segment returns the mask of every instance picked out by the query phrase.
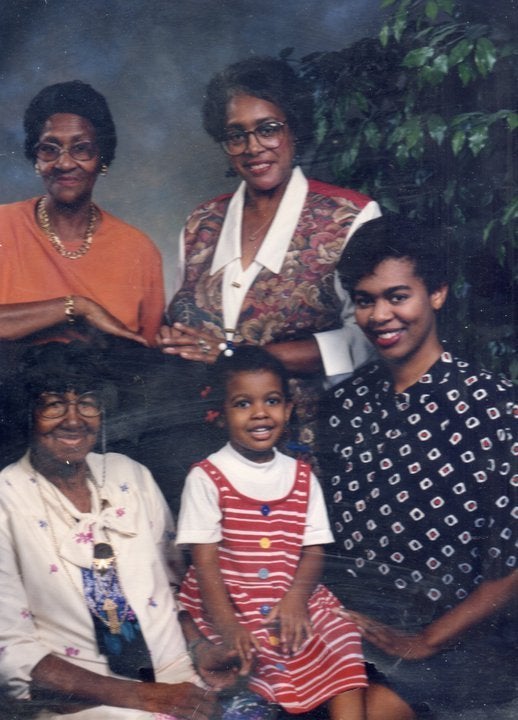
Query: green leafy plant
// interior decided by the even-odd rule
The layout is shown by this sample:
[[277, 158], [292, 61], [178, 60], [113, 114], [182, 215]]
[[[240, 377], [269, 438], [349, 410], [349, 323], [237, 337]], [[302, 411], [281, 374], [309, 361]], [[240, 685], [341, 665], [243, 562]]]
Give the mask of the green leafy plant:
[[514, 71], [518, 47], [505, 21], [507, 1], [493, 2], [487, 12], [481, 0], [379, 0], [385, 17], [378, 37], [364, 39], [340, 51], [314, 53], [300, 60], [299, 73], [313, 86], [316, 99], [316, 132], [310, 174], [364, 191], [379, 201], [385, 213], [401, 213], [436, 226], [450, 238], [451, 260], [455, 270], [453, 286], [454, 301], [447, 328], [455, 350], [495, 369], [518, 374], [518, 367], [513, 360], [513, 268], [518, 210], [518, 197], [513, 159], [516, 154], [518, 113], [514, 107], [516, 82]]

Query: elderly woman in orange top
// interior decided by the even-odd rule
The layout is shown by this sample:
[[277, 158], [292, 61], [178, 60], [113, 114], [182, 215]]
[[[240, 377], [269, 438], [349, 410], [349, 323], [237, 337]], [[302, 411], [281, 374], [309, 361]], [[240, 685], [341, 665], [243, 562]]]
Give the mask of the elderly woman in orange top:
[[49, 340], [114, 336], [145, 345], [152, 344], [160, 322], [164, 305], [163, 279], [160, 252], [146, 235], [99, 208], [91, 199], [97, 176], [105, 174], [114, 157], [116, 144], [115, 126], [105, 98], [89, 85], [78, 80], [46, 86], [31, 102], [25, 113], [25, 153], [44, 183], [45, 195], [0, 207], [0, 340], [34, 342]]

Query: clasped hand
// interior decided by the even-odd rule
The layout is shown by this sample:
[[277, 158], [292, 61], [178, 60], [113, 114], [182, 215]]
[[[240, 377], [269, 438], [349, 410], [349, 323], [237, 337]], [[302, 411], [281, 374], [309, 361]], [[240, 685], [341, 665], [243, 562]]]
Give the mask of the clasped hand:
[[209, 687], [216, 691], [231, 689], [239, 682], [240, 678], [247, 676], [251, 670], [251, 661], [242, 661], [236, 648], [229, 648], [224, 645], [217, 645], [205, 638], [191, 652], [195, 668], [199, 675]]

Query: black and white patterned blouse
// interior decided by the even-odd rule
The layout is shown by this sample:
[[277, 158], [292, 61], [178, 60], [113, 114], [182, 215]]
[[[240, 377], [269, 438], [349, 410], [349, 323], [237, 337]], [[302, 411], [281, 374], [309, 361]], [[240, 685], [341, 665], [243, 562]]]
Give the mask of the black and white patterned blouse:
[[322, 482], [346, 584], [357, 593], [374, 593], [374, 604], [384, 604], [384, 597], [406, 597], [406, 606], [420, 606], [427, 616], [420, 615], [423, 623], [463, 600], [481, 581], [507, 575], [516, 565], [516, 479], [512, 465], [517, 450], [511, 435], [513, 385], [508, 381], [472, 367], [445, 352], [426, 374], [404, 393], [394, 393], [388, 373], [381, 364], [370, 364], [328, 394], [322, 406]]

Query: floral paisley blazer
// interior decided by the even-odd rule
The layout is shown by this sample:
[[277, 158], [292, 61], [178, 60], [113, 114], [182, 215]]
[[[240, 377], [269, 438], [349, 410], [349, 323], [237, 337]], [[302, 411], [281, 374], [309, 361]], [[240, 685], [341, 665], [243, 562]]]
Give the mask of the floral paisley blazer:
[[[307, 181], [297, 167], [294, 171], [294, 181], [305, 195], [301, 200], [301, 209], [278, 272], [263, 264], [245, 295], [239, 312], [234, 340], [258, 345], [304, 338], [343, 328], [343, 299], [337, 295], [335, 269], [350, 234], [351, 225], [359, 226], [360, 214], [367, 220], [379, 215], [379, 207], [366, 196], [356, 192], [312, 180]], [[224, 338], [224, 319], [223, 296], [224, 266], [214, 270], [214, 257], [233, 195], [222, 195], [200, 206], [191, 214], [184, 229], [185, 272], [182, 286], [173, 298], [168, 310], [168, 319], [204, 329]], [[325, 376], [306, 376], [293, 377], [292, 383], [297, 419], [297, 444], [313, 446], [314, 438], [312, 425], [315, 415], [315, 406]], [[362, 333], [353, 326], [354, 343], [365, 348]], [[364, 349], [362, 362], [368, 357], [368, 351]], [[353, 360], [350, 371], [356, 366]]]

